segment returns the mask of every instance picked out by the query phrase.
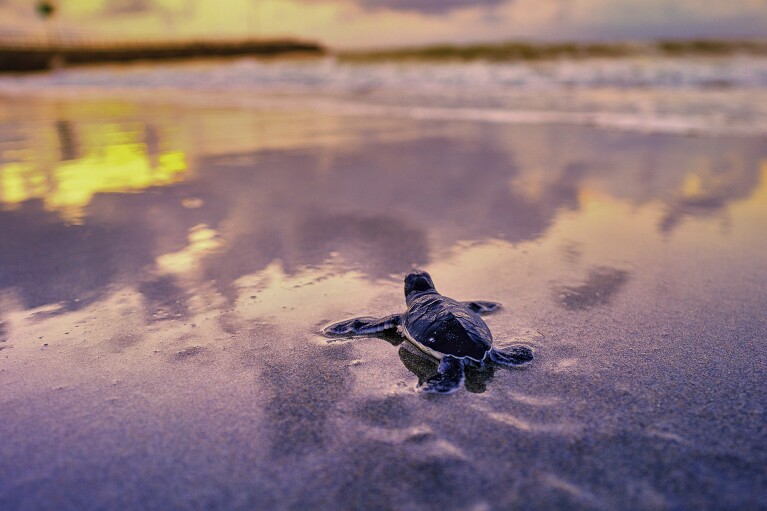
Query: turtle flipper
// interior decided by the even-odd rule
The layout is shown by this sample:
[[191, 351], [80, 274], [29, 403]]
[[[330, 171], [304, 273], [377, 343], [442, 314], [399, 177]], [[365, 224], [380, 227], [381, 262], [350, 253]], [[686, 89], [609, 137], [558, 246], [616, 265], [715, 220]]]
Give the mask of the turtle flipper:
[[460, 389], [464, 379], [464, 370], [463, 361], [457, 358], [450, 356], [444, 356], [439, 363], [438, 374], [428, 379], [423, 385], [419, 387], [421, 391], [429, 393], [450, 394]]
[[501, 303], [486, 301], [467, 301], [462, 303], [474, 312], [478, 314], [487, 314], [493, 312], [497, 310], [501, 307]]
[[489, 354], [492, 361], [500, 365], [509, 366], [518, 366], [532, 361], [533, 357], [533, 350], [526, 346], [514, 346], [501, 351], [494, 348], [490, 350]]
[[366, 317], [360, 317], [335, 323], [323, 328], [322, 332], [325, 336], [332, 337], [348, 337], [366, 335], [371, 335], [388, 331], [395, 330], [399, 325], [401, 321], [401, 317], [397, 314], [382, 318]]

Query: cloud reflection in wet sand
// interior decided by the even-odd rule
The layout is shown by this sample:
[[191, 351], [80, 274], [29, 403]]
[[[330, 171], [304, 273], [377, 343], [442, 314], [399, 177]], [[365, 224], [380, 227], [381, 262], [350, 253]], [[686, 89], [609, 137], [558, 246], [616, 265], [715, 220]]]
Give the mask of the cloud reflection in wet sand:
[[[81, 207], [77, 223], [66, 211], [52, 208], [46, 192], [2, 204], [0, 215], [0, 316], [2, 357], [0, 416], [17, 418], [0, 424], [0, 434], [12, 440], [0, 448], [0, 504], [25, 503], [27, 479], [65, 503], [96, 495], [82, 481], [74, 482], [50, 458], [61, 457], [102, 488], [111, 483], [98, 474], [119, 474], [139, 497], [123, 507], [252, 507], [257, 504], [288, 508], [322, 507], [449, 508], [574, 507], [631, 505], [638, 508], [666, 502], [698, 502], [695, 495], [665, 487], [665, 473], [675, 473], [680, 487], [700, 485], [718, 471], [719, 502], [750, 504], [742, 485], [758, 483], [755, 454], [735, 450], [725, 460], [719, 433], [683, 422], [670, 431], [696, 448], [669, 447], [645, 425], [670, 422], [658, 405], [669, 390], [646, 380], [642, 365], [701, 355], [685, 336], [706, 339], [708, 354], [728, 333], [702, 319], [706, 285], [729, 297], [720, 315], [759, 305], [759, 290], [741, 281], [734, 270], [749, 271], [751, 282], [765, 279], [754, 261], [764, 246], [754, 233], [764, 220], [767, 173], [761, 141], [619, 134], [574, 127], [530, 127], [351, 119], [344, 123], [324, 121], [301, 134], [302, 115], [216, 113], [215, 131], [163, 138], [187, 125], [202, 129], [207, 112], [155, 113], [132, 109], [131, 120], [144, 119], [146, 146], [184, 152], [189, 169], [172, 181], [147, 183], [146, 188], [96, 190]], [[329, 345], [316, 334], [322, 324], [345, 316], [394, 313], [403, 309], [401, 274], [415, 264], [429, 267], [441, 291], [460, 299], [493, 299], [505, 303], [503, 312], [487, 318], [499, 346], [521, 340], [536, 347], [537, 362], [527, 370], [468, 374], [466, 390], [444, 399], [418, 399], [413, 387], [435, 367], [385, 339], [361, 339]], [[673, 381], [694, 402], [722, 407], [721, 418], [752, 407], [738, 379], [712, 386]], [[709, 215], [687, 205], [685, 220], [661, 231], [665, 214], [692, 198], [717, 196], [716, 209], [732, 217], [728, 235], [711, 228]], [[656, 301], [686, 318], [684, 336], [662, 335], [674, 320], [656, 309]], [[64, 131], [82, 147], [66, 151], [67, 159], [89, 151], [75, 114]], [[698, 260], [672, 273], [674, 286], [659, 287], [670, 252], [673, 260]], [[168, 465], [167, 487], [180, 488], [175, 497], [159, 497], [156, 480]], [[744, 320], [742, 339], [758, 339], [765, 327]], [[241, 127], [262, 123], [263, 139], [238, 136]], [[741, 359], [744, 386], [762, 374]], [[112, 453], [139, 451], [147, 456], [127, 457], [114, 467]], [[50, 438], [30, 462], [28, 443]], [[739, 258], [733, 268], [717, 264], [722, 254]], [[671, 379], [685, 367], [666, 367], [662, 377]], [[750, 428], [752, 414], [744, 414], [738, 423]], [[55, 491], [46, 481], [70, 482]], [[45, 122], [62, 132], [55, 115]], [[297, 131], [292, 145], [285, 142], [288, 131]], [[728, 401], [715, 392], [728, 387]], [[702, 267], [710, 281], [695, 277]], [[644, 314], [662, 324], [646, 325]], [[741, 253], [727, 251], [736, 242]]]
[[[658, 158], [676, 162], [685, 151], [710, 153], [717, 177], [716, 208], [723, 208], [729, 197], [742, 198], [757, 182], [757, 154], [746, 146], [740, 159], [729, 159], [726, 167], [715, 163], [723, 158], [698, 139], [683, 139], [658, 156], [640, 135], [593, 133], [584, 138], [579, 128], [535, 127], [542, 137], [516, 137], [530, 146], [521, 151], [513, 135], [520, 129], [495, 130], [486, 126], [454, 128], [468, 141], [456, 144], [449, 129], [423, 122], [426, 135], [418, 139], [382, 140], [357, 151], [354, 144], [329, 153], [323, 148], [253, 153], [247, 168], [218, 164], [232, 156], [210, 158], [189, 146], [175, 149], [186, 154], [199, 176], [183, 185], [145, 181], [141, 186], [166, 185], [166, 192], [151, 187], [149, 193], [125, 195], [116, 191], [132, 191], [118, 186], [108, 194], [97, 195], [88, 209], [88, 231], [108, 228], [108, 233], [88, 234], [89, 244], [109, 239], [108, 246], [131, 245], [119, 263], [97, 246], [84, 252], [101, 261], [89, 265], [105, 272], [94, 290], [122, 277], [118, 268], [143, 268], [147, 259], [166, 258], [183, 248], [171, 241], [184, 239], [195, 224], [204, 223], [222, 234], [221, 248], [198, 261], [203, 271], [225, 293], [239, 276], [260, 270], [278, 258], [288, 271], [324, 261], [332, 253], [340, 253], [346, 263], [378, 278], [428, 263], [437, 245], [448, 246], [460, 239], [496, 237], [518, 242], [542, 237], [561, 210], [578, 210], [583, 187], [596, 186], [636, 204], [673, 197], [675, 187], [682, 191], [690, 179], [688, 171], [674, 175]], [[49, 210], [47, 197], [42, 204], [26, 201], [22, 212], [13, 199], [4, 223], [36, 222], [57, 230], [55, 218], [38, 210], [43, 203]], [[23, 246], [28, 236], [6, 233], [9, 256], [42, 249], [44, 260], [56, 252], [50, 234], [34, 242], [35, 248]], [[660, 228], [667, 232], [679, 214], [707, 214], [708, 208], [672, 207]], [[61, 227], [55, 245], [79, 247], [84, 241], [76, 229]], [[191, 196], [202, 202], [192, 215], [177, 202]], [[540, 155], [539, 142], [551, 149], [540, 163], [524, 164], [530, 154]], [[61, 301], [67, 295], [60, 293], [31, 300], [30, 304]], [[566, 140], [561, 151], [545, 142], [553, 138]], [[613, 163], [622, 167], [618, 177], [603, 170]], [[38, 269], [56, 267], [48, 262], [28, 260]], [[70, 271], [47, 278], [54, 281], [78, 273]], [[37, 285], [34, 294], [45, 295], [45, 286]], [[146, 217], [149, 211], [152, 217], [129, 223], [124, 219]], [[652, 153], [653, 167], [642, 167]], [[74, 256], [57, 257], [65, 265]], [[13, 274], [30, 273], [17, 266]], [[445, 198], [457, 196], [462, 200], [445, 202]], [[627, 187], [634, 180], [642, 186]], [[71, 281], [74, 289], [83, 285]], [[592, 154], [601, 153], [599, 162]], [[20, 282], [22, 289], [31, 283]]]
[[627, 282], [629, 275], [627, 271], [606, 267], [590, 269], [586, 281], [576, 286], [562, 286], [555, 289], [555, 296], [558, 303], [569, 310], [584, 310], [599, 305], [607, 304], [612, 296]]

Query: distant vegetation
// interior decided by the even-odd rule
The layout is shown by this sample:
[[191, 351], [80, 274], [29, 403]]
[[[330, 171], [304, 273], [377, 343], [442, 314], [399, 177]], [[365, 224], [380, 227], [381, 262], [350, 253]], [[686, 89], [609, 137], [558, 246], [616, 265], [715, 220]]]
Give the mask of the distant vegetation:
[[737, 53], [767, 55], [767, 41], [727, 41], [705, 40], [675, 41], [670, 40], [668, 41], [660, 41], [655, 44], [657, 51], [667, 55], [682, 55], [689, 54], [712, 55], [723, 55]]
[[242, 40], [146, 42], [111, 42], [107, 41], [72, 44], [62, 41], [58, 46], [52, 46], [47, 42], [31, 41], [12, 44], [0, 44], [0, 71], [36, 71], [48, 69], [57, 65], [73, 65], [135, 61], [142, 60], [176, 60], [211, 57], [255, 56], [316, 55], [324, 55], [327, 51], [322, 45], [313, 42], [285, 39], [284, 40]]
[[399, 60], [438, 61], [472, 61], [476, 60], [493, 61], [527, 61], [556, 59], [607, 58], [647, 55], [674, 56], [706, 56], [727, 55], [739, 53], [762, 55], [767, 55], [767, 41], [666, 40], [649, 43], [542, 43], [512, 42], [493, 44], [450, 45], [448, 44], [385, 50], [338, 52], [338, 56], [342, 61], [367, 62]]
[[[61, 40], [54, 46], [50, 40], [35, 40], [0, 43], [0, 71], [39, 71], [62, 65], [75, 65], [144, 60], [173, 60], [212, 57], [245, 56], [326, 55], [329, 51], [319, 43], [288, 39], [276, 40], [238, 40], [143, 42], [71, 41]], [[445, 44], [420, 47], [364, 51], [347, 51], [334, 53], [340, 60], [351, 62], [413, 61], [532, 61], [562, 59], [613, 58], [648, 55], [653, 56], [720, 56], [736, 54], [767, 55], [767, 41], [671, 40], [663, 40], [649, 43], [547, 43], [515, 42], [460, 45]]]

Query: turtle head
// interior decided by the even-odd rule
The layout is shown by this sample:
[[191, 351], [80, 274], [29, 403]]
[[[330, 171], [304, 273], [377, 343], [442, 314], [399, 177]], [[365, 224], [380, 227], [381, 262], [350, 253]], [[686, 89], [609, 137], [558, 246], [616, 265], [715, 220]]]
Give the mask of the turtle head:
[[406, 298], [411, 296], [411, 294], [432, 291], [436, 291], [431, 277], [427, 272], [419, 270], [413, 270], [406, 276], [404, 281], [405, 285], [404, 289]]

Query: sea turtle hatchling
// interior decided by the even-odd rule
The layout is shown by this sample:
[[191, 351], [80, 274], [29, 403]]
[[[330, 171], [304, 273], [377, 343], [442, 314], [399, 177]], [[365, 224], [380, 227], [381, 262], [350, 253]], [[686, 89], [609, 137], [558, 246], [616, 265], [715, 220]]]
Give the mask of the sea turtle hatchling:
[[488, 358], [494, 363], [506, 366], [517, 366], [530, 362], [533, 358], [532, 350], [525, 346], [514, 346], [503, 351], [492, 348], [492, 334], [480, 314], [491, 312], [500, 307], [498, 303], [483, 301], [460, 302], [444, 296], [437, 291], [429, 274], [425, 271], [413, 270], [406, 276], [404, 289], [408, 308], [405, 313], [387, 316], [383, 318], [361, 317], [335, 323], [323, 328], [323, 334], [330, 337], [350, 337], [396, 331], [423, 354], [439, 361], [438, 374], [428, 379], [419, 388], [424, 392], [448, 394], [459, 390], [464, 380], [464, 370], [465, 366], [483, 367]]

